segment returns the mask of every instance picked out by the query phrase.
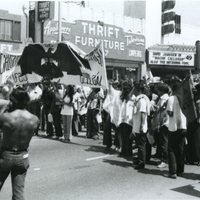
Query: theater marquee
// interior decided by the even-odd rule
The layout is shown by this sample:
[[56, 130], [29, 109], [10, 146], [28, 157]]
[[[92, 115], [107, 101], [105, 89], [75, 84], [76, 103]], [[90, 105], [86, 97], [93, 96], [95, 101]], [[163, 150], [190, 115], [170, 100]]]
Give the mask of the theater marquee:
[[195, 63], [195, 54], [191, 52], [178, 52], [160, 51], [149, 51], [148, 62], [149, 65], [164, 65], [187, 66], [194, 67]]

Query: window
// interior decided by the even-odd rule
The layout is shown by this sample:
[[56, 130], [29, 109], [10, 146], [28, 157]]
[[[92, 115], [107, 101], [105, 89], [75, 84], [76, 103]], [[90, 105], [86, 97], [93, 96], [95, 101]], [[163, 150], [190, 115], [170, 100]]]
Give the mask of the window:
[[21, 23], [17, 21], [1, 20], [0, 21], [0, 40], [11, 40], [20, 41], [21, 29]]

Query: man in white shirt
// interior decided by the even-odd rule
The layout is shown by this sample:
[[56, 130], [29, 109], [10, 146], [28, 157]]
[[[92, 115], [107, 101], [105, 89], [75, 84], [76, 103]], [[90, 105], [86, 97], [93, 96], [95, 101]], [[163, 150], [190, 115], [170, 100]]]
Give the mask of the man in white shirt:
[[150, 113], [150, 102], [148, 97], [144, 94], [142, 94], [144, 91], [144, 85], [141, 83], [137, 83], [134, 85], [134, 89], [133, 93], [134, 93], [136, 97], [134, 102], [133, 113], [133, 123], [132, 132], [135, 136], [135, 140], [136, 144], [138, 147], [138, 161], [132, 163], [138, 165], [133, 169], [142, 169], [145, 167], [146, 157], [146, 134], [148, 129], [147, 118], [147, 117]]
[[[180, 107], [179, 101], [176, 95], [171, 95], [168, 100], [167, 107], [167, 112], [169, 116], [169, 124], [168, 129], [169, 133], [168, 138], [168, 154], [169, 170], [169, 174], [164, 176], [166, 176], [170, 178], [176, 178], [177, 176], [181, 176], [184, 171], [184, 149], [185, 139], [187, 127], [187, 123], [186, 118], [182, 111]], [[174, 92], [180, 83], [180, 81], [178, 80], [174, 80], [171, 84], [172, 91]]]

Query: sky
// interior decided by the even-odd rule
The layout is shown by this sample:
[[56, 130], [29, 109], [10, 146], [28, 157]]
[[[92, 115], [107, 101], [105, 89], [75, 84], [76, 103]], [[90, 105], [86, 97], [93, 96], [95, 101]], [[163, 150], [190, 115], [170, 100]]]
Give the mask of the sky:
[[[176, 14], [184, 15], [184, 22], [188, 24], [192, 24], [200, 27], [200, 16], [199, 12], [200, 4], [200, 0], [176, 0], [176, 8], [178, 13]], [[108, 1], [102, 0], [93, 0], [89, 1], [84, 1], [86, 2], [86, 6], [88, 6], [88, 5], [92, 7], [96, 10], [104, 10], [104, 12], [113, 13], [115, 13], [119, 15], [123, 15], [123, 0], [106, 0]], [[23, 15], [22, 7], [24, 4], [27, 8], [26, 13], [28, 11], [29, 1], [27, 0], [0, 0], [1, 5], [0, 9], [9, 10], [9, 13]], [[146, 1], [151, 1], [152, 7], [152, 9], [157, 2], [161, 0], [148, 0]]]

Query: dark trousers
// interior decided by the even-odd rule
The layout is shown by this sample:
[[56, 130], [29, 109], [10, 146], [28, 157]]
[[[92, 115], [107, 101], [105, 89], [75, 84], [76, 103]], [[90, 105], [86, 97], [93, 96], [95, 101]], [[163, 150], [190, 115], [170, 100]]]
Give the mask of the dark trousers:
[[167, 163], [168, 161], [168, 128], [166, 126], [162, 126], [160, 129], [159, 139], [161, 151], [161, 161]]
[[79, 122], [78, 117], [78, 111], [76, 110], [74, 110], [74, 112], [72, 120], [72, 134], [73, 136], [77, 136], [78, 134], [79, 126], [78, 128], [79, 123], [78, 125]]
[[113, 129], [115, 133], [114, 138], [114, 145], [119, 148], [120, 148], [119, 139], [119, 128], [115, 128], [117, 127], [112, 123], [111, 122], [111, 118], [109, 114], [105, 111], [103, 112], [104, 116], [103, 119], [105, 120], [103, 124], [104, 135], [103, 136], [103, 145], [106, 145], [107, 147], [111, 147], [113, 143], [112, 133], [112, 129]]
[[138, 158], [139, 164], [143, 163], [144, 165], [146, 162], [146, 139], [147, 141], [146, 137], [146, 133], [136, 133], [135, 141], [138, 148]]
[[46, 125], [45, 115], [44, 108], [42, 108], [41, 111], [41, 121], [40, 119], [41, 127], [41, 131], [45, 131], [45, 123]]
[[194, 121], [188, 123], [187, 130], [186, 139], [187, 137], [187, 145], [185, 147], [185, 152], [186, 162], [192, 164], [194, 164], [194, 162], [199, 162], [200, 160], [200, 124], [196, 121], [198, 120], [194, 120]]
[[106, 112], [103, 112], [104, 116], [103, 120], [104, 119], [105, 120], [103, 124], [104, 124], [103, 128], [104, 132], [103, 139], [103, 145], [107, 145], [105, 146], [110, 147], [112, 146], [112, 136], [111, 132], [112, 128], [112, 124], [110, 120], [111, 120], [111, 119], [110, 115]]
[[152, 149], [152, 144], [149, 143], [147, 139], [146, 140], [146, 161], [150, 161], [151, 157]]
[[168, 141], [168, 156], [169, 168], [169, 172], [172, 174], [180, 173], [184, 172], [184, 152], [185, 138], [185, 134], [186, 136], [185, 130], [180, 129], [174, 132], [170, 132], [169, 130]]
[[161, 133], [158, 131], [154, 131], [154, 136], [156, 148], [156, 153], [157, 157], [156, 155], [157, 158], [161, 158], [161, 152], [160, 139], [159, 134]]
[[55, 133], [57, 137], [62, 137], [63, 136], [61, 122], [61, 114], [60, 113], [61, 109], [57, 111], [52, 113], [53, 118], [53, 122], [55, 130]]
[[49, 136], [53, 136], [53, 123], [48, 121], [48, 118], [49, 110], [45, 110], [44, 112], [45, 112], [46, 128], [46, 131]]
[[88, 109], [87, 114], [87, 131], [86, 135], [87, 134], [86, 136], [88, 137], [92, 137], [98, 134], [98, 128], [99, 130], [98, 123], [96, 117], [96, 116], [98, 112], [98, 110], [94, 109]]
[[121, 123], [123, 124], [120, 124], [120, 130], [122, 142], [122, 153], [129, 155], [132, 155], [132, 140], [130, 139], [130, 135], [132, 130], [132, 126], [129, 125], [125, 123]]

